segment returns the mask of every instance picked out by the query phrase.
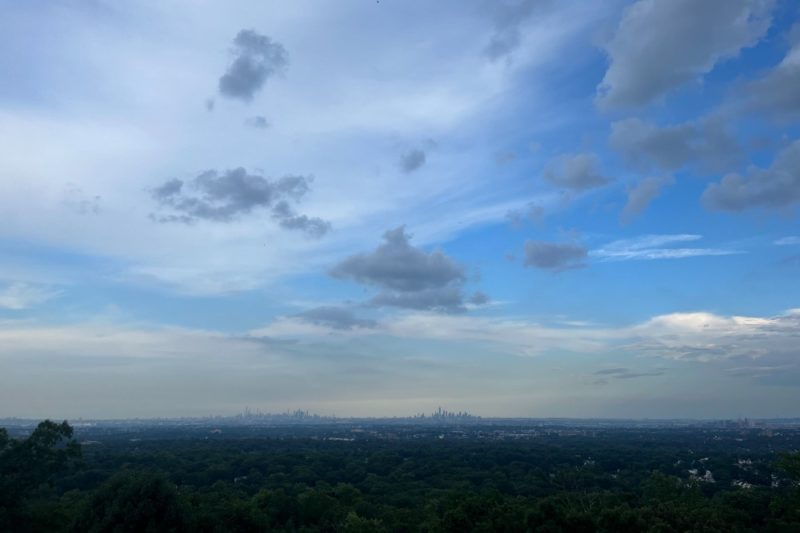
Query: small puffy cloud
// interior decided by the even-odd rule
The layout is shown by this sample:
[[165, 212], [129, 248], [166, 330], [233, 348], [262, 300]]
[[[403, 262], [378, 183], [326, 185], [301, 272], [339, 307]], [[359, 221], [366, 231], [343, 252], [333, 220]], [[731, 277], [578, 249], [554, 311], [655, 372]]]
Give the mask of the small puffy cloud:
[[539, 224], [543, 222], [545, 214], [544, 208], [534, 203], [529, 203], [524, 210], [514, 210], [510, 211], [505, 215], [510, 224], [515, 228], [521, 228], [526, 220]]
[[674, 184], [674, 179], [670, 176], [664, 177], [648, 177], [643, 179], [635, 185], [627, 190], [627, 201], [621, 214], [621, 218], [622, 222], [627, 223], [644, 211], [655, 198], [659, 196], [663, 187]]
[[339, 263], [329, 272], [333, 277], [352, 280], [360, 284], [377, 288], [381, 291], [369, 301], [371, 305], [446, 312], [457, 312], [465, 310], [463, 288], [467, 278], [463, 267], [440, 251], [426, 252], [411, 245], [404, 225], [384, 233], [384, 243], [371, 252], [352, 256]]
[[600, 174], [596, 155], [589, 153], [578, 153], [580, 154], [563, 155], [549, 162], [544, 171], [543, 176], [546, 181], [559, 188], [576, 192], [580, 192], [605, 185], [612, 180]]
[[253, 116], [245, 120], [245, 125], [257, 129], [269, 129], [270, 125], [269, 121], [263, 116]]
[[587, 257], [587, 251], [584, 247], [574, 244], [564, 244], [530, 240], [525, 243], [524, 252], [524, 266], [550, 270], [557, 272], [581, 267], [585, 266], [585, 260]]
[[384, 243], [370, 253], [351, 256], [334, 267], [331, 272], [334, 277], [342, 279], [350, 279], [359, 283], [386, 289], [408, 292], [434, 288], [440, 288], [452, 283], [462, 283], [466, 278], [463, 268], [440, 251], [426, 252], [411, 245], [409, 241], [411, 236], [405, 232], [405, 225], [383, 233]]
[[483, 51], [491, 61], [496, 61], [510, 56], [519, 46], [521, 42], [520, 26], [534, 11], [535, 7], [544, 3], [540, 0], [522, 0], [510, 2], [500, 1], [492, 2], [494, 25], [494, 30], [491, 39]]
[[738, 212], [753, 208], [782, 209], [788, 208], [800, 202], [800, 140], [794, 142], [779, 153], [769, 168], [750, 167], [745, 174], [732, 173], [723, 177], [721, 181], [709, 185], [703, 193], [702, 202], [709, 210]]
[[158, 222], [182, 222], [189, 223], [199, 220], [218, 222], [229, 222], [258, 210], [270, 210], [272, 216], [283, 228], [301, 230], [314, 237], [321, 236], [330, 229], [330, 224], [322, 219], [295, 214], [289, 202], [299, 202], [310, 190], [311, 178], [295, 175], [288, 175], [276, 180], [270, 180], [255, 174], [250, 174], [243, 168], [239, 167], [222, 173], [212, 170], [205, 171], [189, 181], [171, 178], [150, 192], [161, 207], [173, 211], [169, 214], [153, 216]]
[[478, 306], [484, 305], [489, 303], [490, 299], [488, 295], [481, 291], [477, 291], [467, 300], [472, 304]]
[[17, 310], [22, 310], [37, 306], [57, 296], [58, 292], [46, 288], [34, 286], [26, 283], [13, 283], [0, 290], [0, 309]]
[[298, 230], [305, 233], [310, 236], [316, 238], [322, 237], [331, 230], [331, 223], [318, 217], [309, 217], [306, 215], [296, 214], [287, 201], [281, 200], [272, 209], [272, 218], [278, 222], [281, 227], [290, 230]]
[[770, 24], [771, 0], [639, 0], [626, 8], [614, 35], [605, 47], [610, 64], [597, 90], [597, 103], [604, 108], [625, 108], [645, 105], [657, 100], [670, 91], [711, 71], [718, 62], [737, 55], [741, 49], [754, 45], [766, 32]]
[[606, 261], [639, 260], [677, 259], [702, 256], [717, 256], [741, 253], [735, 250], [713, 248], [697, 248], [677, 247], [673, 246], [679, 243], [692, 242], [702, 239], [702, 235], [684, 234], [668, 234], [666, 235], [646, 235], [638, 238], [618, 240], [590, 252], [590, 256]]
[[743, 150], [724, 122], [715, 118], [661, 127], [643, 121], [637, 118], [630, 118], [613, 123], [611, 128], [610, 145], [616, 151], [629, 163], [640, 168], [653, 168], [670, 171], [689, 166], [712, 172], [729, 169], [742, 161]]
[[422, 167], [426, 162], [427, 156], [425, 151], [421, 149], [412, 149], [400, 156], [399, 165], [402, 171], [406, 173], [411, 173]]
[[267, 36], [259, 34], [253, 30], [241, 30], [235, 38], [233, 50], [234, 58], [224, 75], [220, 77], [218, 87], [221, 94], [226, 97], [239, 99], [249, 103], [269, 78], [284, 71], [288, 64], [288, 54], [281, 44], [273, 41]]
[[340, 330], [350, 330], [356, 328], [374, 328], [377, 324], [374, 320], [362, 319], [358, 318], [351, 309], [345, 307], [335, 306], [320, 306], [300, 313], [294, 316], [315, 325], [324, 326]]
[[800, 24], [796, 24], [792, 30], [791, 48], [781, 62], [763, 77], [750, 83], [745, 86], [745, 96], [749, 107], [757, 111], [764, 111], [771, 113], [780, 118], [796, 117], [800, 112]]

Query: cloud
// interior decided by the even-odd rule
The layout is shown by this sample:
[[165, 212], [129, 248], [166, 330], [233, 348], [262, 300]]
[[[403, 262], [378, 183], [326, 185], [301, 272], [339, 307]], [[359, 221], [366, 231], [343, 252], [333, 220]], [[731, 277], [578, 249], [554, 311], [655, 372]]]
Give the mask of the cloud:
[[768, 318], [735, 316], [727, 317], [702, 312], [690, 313], [675, 313], [655, 317], [633, 328], [631, 332], [634, 341], [626, 349], [663, 358], [704, 362], [731, 360], [739, 362], [757, 361], [760, 366], [770, 362], [796, 362], [796, 347], [800, 337], [800, 310], [789, 310], [784, 314]]
[[645, 210], [654, 199], [660, 195], [662, 188], [673, 184], [675, 179], [670, 176], [664, 177], [648, 177], [643, 179], [627, 191], [627, 201], [621, 214], [621, 219], [624, 223], [628, 223], [634, 218]]
[[661, 127], [642, 121], [636, 117], [612, 123], [609, 143], [613, 149], [621, 154], [627, 162], [639, 168], [655, 168], [668, 171], [676, 170], [686, 166], [692, 166], [706, 172], [715, 172], [733, 167], [740, 163], [743, 157], [743, 150], [722, 120], [710, 119]]
[[477, 291], [467, 300], [472, 304], [478, 306], [487, 304], [491, 301], [488, 295], [481, 291]]
[[220, 94], [229, 98], [234, 98], [249, 102], [269, 78], [284, 71], [288, 64], [288, 54], [281, 44], [273, 41], [269, 37], [259, 34], [253, 30], [241, 30], [234, 39], [234, 59], [223, 76], [220, 77], [218, 86]]
[[463, 290], [459, 285], [429, 288], [406, 292], [397, 291], [380, 293], [370, 300], [370, 304], [379, 307], [394, 307], [406, 309], [425, 310], [440, 312], [461, 312], [465, 310]]
[[773, 244], [780, 246], [800, 245], [800, 236], [788, 236], [775, 240]]
[[263, 116], [254, 116], [247, 119], [246, 118], [245, 125], [256, 129], [269, 129], [270, 125], [269, 121]]
[[487, 57], [493, 62], [510, 56], [519, 46], [521, 42], [521, 36], [520, 27], [527, 18], [531, 16], [535, 8], [543, 3], [541, 0], [521, 0], [508, 2], [492, 2], [494, 25], [494, 32], [484, 51]]
[[438, 250], [428, 253], [409, 244], [411, 236], [406, 233], [404, 225], [384, 233], [384, 242], [372, 252], [353, 255], [336, 265], [330, 272], [333, 277], [341, 279], [348, 279], [364, 285], [378, 288], [382, 291], [369, 302], [373, 305], [417, 309], [425, 309], [450, 312], [464, 311], [463, 285], [466, 281], [466, 275], [463, 267]]
[[709, 209], [715, 211], [728, 211], [737, 212], [752, 208], [782, 209], [790, 207], [800, 202], [800, 139], [780, 151], [769, 168], [750, 167], [744, 175], [734, 173], [724, 176], [721, 181], [708, 185], [702, 196], [702, 202]]
[[742, 48], [754, 45], [766, 32], [770, 24], [771, 0], [639, 0], [625, 9], [615, 34], [605, 47], [610, 64], [597, 90], [597, 103], [604, 109], [641, 106], [656, 101], [672, 90], [709, 72], [723, 59], [736, 56]]
[[[379, 335], [407, 339], [426, 339], [455, 342], [484, 343], [487, 349], [523, 356], [533, 356], [557, 353], [592, 354], [621, 354], [718, 365], [722, 369], [729, 368], [758, 367], [789, 364], [797, 366], [796, 349], [800, 336], [800, 308], [775, 316], [762, 317], [746, 316], [726, 316], [705, 312], [682, 312], [659, 315], [635, 324], [610, 327], [594, 325], [578, 326], [548, 326], [527, 320], [425, 312], [408, 312], [381, 322], [371, 329], [354, 329], [348, 334], [366, 336]], [[332, 328], [300, 329], [295, 325], [279, 320], [253, 334], [280, 337], [288, 334], [327, 337]], [[596, 371], [595, 376], [624, 379], [660, 375], [664, 369], [630, 369], [623, 366]]]
[[781, 62], [763, 77], [746, 85], [744, 89], [744, 93], [748, 107], [756, 111], [765, 111], [773, 114], [779, 119], [795, 117], [800, 113], [800, 24], [796, 24], [792, 31], [791, 47]]
[[697, 241], [703, 238], [699, 235], [685, 234], [669, 234], [667, 235], [648, 235], [641, 237], [614, 241], [601, 248], [590, 251], [589, 256], [608, 261], [638, 260], [678, 259], [702, 256], [716, 256], [736, 254], [741, 252], [734, 250], [711, 248], [680, 248], [667, 246], [677, 243]]
[[587, 251], [584, 247], [573, 244], [563, 244], [529, 240], [525, 242], [524, 253], [524, 266], [551, 270], [558, 272], [571, 269], [585, 267], [584, 262], [587, 256]]
[[281, 227], [303, 231], [314, 237], [323, 236], [330, 228], [330, 224], [318, 218], [310, 218], [305, 215], [296, 215], [288, 201], [298, 202], [309, 192], [312, 178], [296, 175], [288, 175], [273, 181], [251, 173], [240, 167], [221, 174], [214, 170], [205, 171], [188, 182], [178, 179], [170, 179], [150, 192], [161, 207], [172, 210], [175, 214], [153, 215], [154, 219], [160, 222], [182, 222], [189, 223], [199, 220], [218, 222], [229, 222], [259, 209], [271, 210], [272, 218], [279, 222]]
[[326, 326], [338, 330], [350, 330], [356, 328], [374, 328], [377, 323], [373, 320], [363, 319], [357, 318], [353, 311], [345, 307], [329, 306], [320, 306], [297, 314], [296, 316], [310, 323], [317, 325]]
[[400, 158], [399, 165], [402, 171], [406, 173], [410, 173], [415, 171], [422, 167], [426, 162], [426, 152], [421, 149], [413, 149], [403, 154]]
[[96, 215], [100, 213], [100, 205], [101, 197], [98, 195], [88, 195], [79, 187], [73, 184], [68, 184], [64, 193], [63, 204], [76, 213], [83, 215]]
[[580, 153], [560, 156], [549, 162], [544, 171], [543, 176], [546, 181], [559, 188], [579, 192], [602, 186], [608, 183], [612, 180], [601, 175], [597, 169], [598, 163], [596, 155], [589, 153]]
[[512, 210], [507, 213], [506, 218], [513, 227], [517, 229], [521, 228], [526, 220], [539, 224], [543, 222], [545, 211], [543, 207], [532, 202], [526, 206], [525, 210]]
[[318, 217], [309, 217], [306, 215], [299, 215], [295, 213], [287, 201], [281, 199], [272, 209], [272, 218], [276, 220], [283, 229], [302, 231], [311, 237], [318, 238], [322, 237], [332, 229], [331, 223]]
[[643, 377], [660, 376], [664, 374], [663, 370], [648, 371], [640, 372], [633, 371], [627, 368], [612, 368], [608, 369], [605, 369], [594, 372], [593, 375], [600, 376], [609, 376], [618, 379], [634, 379]]
[[594, 375], [614, 375], [622, 373], [627, 373], [629, 369], [625, 368], [611, 368], [609, 369], [604, 369], [594, 372]]
[[39, 305], [57, 296], [59, 292], [47, 288], [34, 286], [26, 283], [13, 283], [0, 290], [0, 309], [17, 310], [25, 310]]

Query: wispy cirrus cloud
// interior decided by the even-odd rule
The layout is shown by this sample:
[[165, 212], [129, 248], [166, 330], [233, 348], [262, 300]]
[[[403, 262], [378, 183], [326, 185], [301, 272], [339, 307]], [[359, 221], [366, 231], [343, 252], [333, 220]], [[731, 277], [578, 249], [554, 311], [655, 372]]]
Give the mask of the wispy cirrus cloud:
[[774, 241], [773, 244], [779, 246], [785, 246], [800, 245], [800, 236], [787, 236]]
[[602, 247], [589, 252], [589, 256], [604, 261], [679, 259], [703, 256], [718, 256], [742, 253], [741, 251], [721, 248], [703, 248], [671, 246], [676, 244], [697, 241], [702, 239], [702, 235], [688, 234], [666, 234], [664, 235], [648, 235], [641, 237], [614, 241]]
[[0, 309], [17, 310], [22, 310], [34, 307], [54, 298], [59, 295], [59, 291], [54, 290], [44, 287], [32, 285], [25, 283], [12, 283], [0, 291]]

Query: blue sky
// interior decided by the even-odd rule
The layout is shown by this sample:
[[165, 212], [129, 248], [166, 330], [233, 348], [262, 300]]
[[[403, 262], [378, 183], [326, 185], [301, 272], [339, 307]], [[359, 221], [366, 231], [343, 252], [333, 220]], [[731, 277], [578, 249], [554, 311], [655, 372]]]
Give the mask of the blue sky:
[[339, 415], [402, 415], [444, 407], [489, 416], [699, 417], [796, 416], [800, 390], [800, 223], [800, 8], [788, 0], [487, 1], [159, 2], [0, 1], [0, 214], [0, 416], [110, 417], [230, 414], [249, 406], [267, 411], [301, 408]]

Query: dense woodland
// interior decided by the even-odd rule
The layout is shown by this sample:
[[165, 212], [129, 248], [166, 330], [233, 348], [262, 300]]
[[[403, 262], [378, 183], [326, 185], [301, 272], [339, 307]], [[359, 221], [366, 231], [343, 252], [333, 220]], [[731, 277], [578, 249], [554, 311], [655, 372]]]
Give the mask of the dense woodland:
[[439, 431], [435, 429], [288, 429], [262, 432], [181, 428], [92, 433], [47, 421], [28, 434], [0, 430], [0, 531], [353, 531], [800, 531], [800, 433], [790, 429], [772, 432], [755, 429], [657, 429], [545, 430], [520, 434], [512, 428]]

